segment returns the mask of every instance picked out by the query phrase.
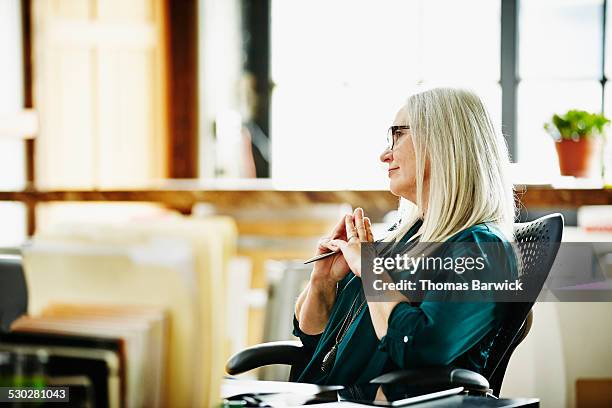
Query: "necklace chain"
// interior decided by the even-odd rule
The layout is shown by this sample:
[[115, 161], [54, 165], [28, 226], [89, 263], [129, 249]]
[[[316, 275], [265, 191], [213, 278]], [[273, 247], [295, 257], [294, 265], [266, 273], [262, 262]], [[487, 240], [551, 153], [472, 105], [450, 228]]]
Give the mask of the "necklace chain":
[[335, 344], [339, 344], [347, 333], [348, 329], [354, 321], [365, 304], [367, 302], [364, 300], [357, 310], [352, 316], [350, 321], [347, 325], [346, 323], [357, 301], [358, 296], [353, 302], [349, 310], [338, 333], [337, 334]]
[[323, 359], [321, 367], [322, 371], [326, 372], [330, 369], [333, 364], [335, 360], [337, 349], [339, 344], [345, 336], [348, 331], [349, 326], [350, 327], [357, 317], [366, 303], [365, 298], [357, 310], [352, 316], [349, 323], [348, 321], [352, 311], [359, 297], [356, 297], [351, 306], [336, 336], [335, 343], [332, 347], [326, 354]]

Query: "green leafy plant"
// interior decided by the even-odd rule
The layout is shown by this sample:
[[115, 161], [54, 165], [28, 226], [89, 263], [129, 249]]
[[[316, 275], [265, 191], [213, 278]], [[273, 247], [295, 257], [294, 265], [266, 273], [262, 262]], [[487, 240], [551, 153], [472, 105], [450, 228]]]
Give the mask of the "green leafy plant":
[[555, 139], [570, 139], [577, 140], [581, 138], [604, 135], [603, 130], [611, 121], [602, 114], [596, 114], [581, 110], [570, 110], [563, 115], [554, 114], [550, 122], [544, 123], [544, 129]]

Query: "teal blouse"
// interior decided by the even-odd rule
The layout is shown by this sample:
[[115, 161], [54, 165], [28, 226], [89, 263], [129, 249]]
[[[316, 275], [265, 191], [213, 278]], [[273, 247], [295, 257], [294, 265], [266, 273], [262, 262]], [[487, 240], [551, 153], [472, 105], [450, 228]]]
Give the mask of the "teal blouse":
[[[399, 369], [450, 364], [482, 373], [488, 362], [488, 356], [504, 318], [505, 308], [503, 303], [483, 302], [468, 303], [429, 301], [425, 300], [420, 303], [401, 303], [396, 306], [389, 317], [387, 334], [380, 340], [376, 337], [367, 304], [362, 309], [348, 329], [339, 345], [333, 367], [325, 373], [321, 369], [322, 359], [335, 343], [336, 336], [356, 297], [361, 297], [356, 303], [360, 305], [364, 296], [361, 279], [350, 272], [338, 285], [338, 293], [327, 324], [323, 332], [318, 335], [308, 335], [301, 331], [295, 315], [293, 334], [301, 339], [305, 352], [309, 354], [310, 361], [296, 378], [300, 382], [347, 385], [367, 383], [380, 374]], [[479, 224], [462, 231], [450, 238], [449, 242], [507, 242], [500, 231], [490, 224]], [[506, 243], [502, 245], [507, 251], [507, 265], [495, 265], [507, 279], [516, 279], [518, 272], [516, 260], [510, 244]], [[419, 220], [401, 240], [405, 242], [417, 232], [421, 224]]]

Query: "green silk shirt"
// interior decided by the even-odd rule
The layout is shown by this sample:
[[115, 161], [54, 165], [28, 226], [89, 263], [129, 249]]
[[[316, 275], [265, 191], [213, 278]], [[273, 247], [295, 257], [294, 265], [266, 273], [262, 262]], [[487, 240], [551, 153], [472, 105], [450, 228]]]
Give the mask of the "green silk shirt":
[[[356, 311], [357, 307], [349, 310], [358, 296], [357, 306], [365, 300], [361, 279], [350, 272], [338, 285], [337, 297], [324, 331], [318, 335], [308, 335], [302, 332], [295, 316], [293, 334], [301, 339], [305, 352], [309, 354], [311, 360], [297, 377], [297, 381], [319, 384], [353, 385], [367, 383], [378, 375], [398, 369], [452, 364], [456, 366], [480, 372], [486, 367], [488, 356], [503, 321], [505, 308], [503, 303], [483, 302], [454, 302], [424, 301], [420, 303], [399, 303], [389, 316], [387, 333], [380, 341], [376, 336], [367, 304], [360, 311], [339, 344], [334, 364], [328, 372], [323, 372], [321, 366], [323, 358], [335, 343], [340, 327], [348, 313]], [[516, 279], [518, 274], [517, 264], [512, 247], [498, 230], [492, 224], [478, 224], [456, 234], [447, 241], [472, 243], [501, 242], [508, 256], [506, 265], [488, 266], [503, 270], [503, 276], [509, 279]], [[419, 220], [401, 239], [405, 242], [417, 232], [421, 224]]]

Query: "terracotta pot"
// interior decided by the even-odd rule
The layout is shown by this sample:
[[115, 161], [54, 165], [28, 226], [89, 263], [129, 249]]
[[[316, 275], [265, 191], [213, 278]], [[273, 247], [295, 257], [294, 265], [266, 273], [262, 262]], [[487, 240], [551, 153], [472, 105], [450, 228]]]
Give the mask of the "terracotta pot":
[[584, 177], [596, 176], [598, 171], [597, 166], [599, 155], [599, 151], [601, 144], [600, 137], [588, 137], [586, 138], [581, 138], [575, 141], [570, 139], [563, 139], [555, 142], [559, 163], [561, 175], [567, 176]]

